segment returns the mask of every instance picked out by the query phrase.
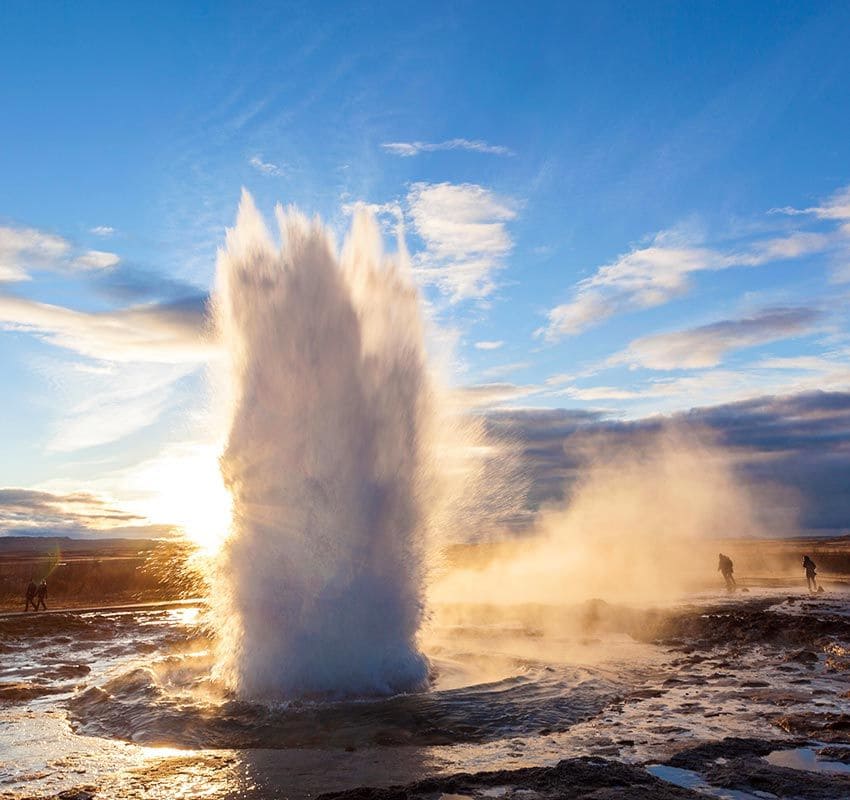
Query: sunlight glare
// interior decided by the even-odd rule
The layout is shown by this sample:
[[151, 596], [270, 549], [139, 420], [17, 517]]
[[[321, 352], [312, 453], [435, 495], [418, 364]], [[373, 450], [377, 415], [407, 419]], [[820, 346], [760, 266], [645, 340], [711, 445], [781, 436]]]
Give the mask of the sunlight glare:
[[231, 498], [223, 483], [217, 460], [218, 446], [188, 445], [168, 450], [137, 473], [134, 480], [147, 496], [143, 503], [145, 515], [152, 521], [179, 526], [186, 536], [208, 553], [216, 552], [229, 532], [231, 513]]

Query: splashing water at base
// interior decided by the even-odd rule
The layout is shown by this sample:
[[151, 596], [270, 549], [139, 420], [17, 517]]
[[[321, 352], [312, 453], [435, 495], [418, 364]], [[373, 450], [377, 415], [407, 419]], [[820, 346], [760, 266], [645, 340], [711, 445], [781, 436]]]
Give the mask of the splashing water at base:
[[219, 636], [218, 676], [241, 697], [268, 700], [308, 696], [381, 695], [416, 689], [427, 684], [429, 666], [415, 640], [422, 620], [427, 541], [437, 508], [434, 472], [435, 402], [423, 341], [419, 299], [403, 257], [383, 256], [380, 233], [372, 216], [360, 210], [339, 257], [324, 226], [291, 209], [276, 208], [283, 246], [276, 247], [247, 192], [218, 261], [214, 317], [229, 358], [229, 435], [220, 465], [233, 501], [233, 529], [220, 554], [214, 593]]

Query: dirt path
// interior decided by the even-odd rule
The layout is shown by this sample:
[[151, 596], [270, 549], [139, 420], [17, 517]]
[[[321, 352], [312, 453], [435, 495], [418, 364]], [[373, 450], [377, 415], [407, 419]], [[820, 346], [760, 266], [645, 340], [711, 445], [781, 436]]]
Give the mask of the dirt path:
[[0, 619], [12, 618], [33, 615], [77, 614], [103, 612], [153, 610], [206, 604], [206, 598], [189, 598], [191, 599], [154, 601], [122, 604], [76, 607], [51, 608], [37, 612], [31, 611], [0, 611]]

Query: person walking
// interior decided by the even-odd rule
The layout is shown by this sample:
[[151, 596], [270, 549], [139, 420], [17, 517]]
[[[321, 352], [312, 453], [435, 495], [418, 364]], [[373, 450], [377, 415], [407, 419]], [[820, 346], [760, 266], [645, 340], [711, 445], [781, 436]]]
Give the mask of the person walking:
[[805, 571], [808, 590], [813, 593], [818, 591], [816, 576], [816, 564], [808, 555], [804, 555], [802, 564]]
[[720, 571], [724, 578], [727, 590], [731, 592], [736, 589], [736, 582], [733, 575], [733, 571], [734, 569], [732, 560], [727, 556], [721, 553], [720, 552], [718, 562], [718, 571]]
[[46, 580], [43, 579], [40, 583], [37, 589], [36, 595], [38, 601], [35, 608], [36, 611], [42, 608], [45, 610], [47, 610], [45, 599], [47, 592], [47, 587]]
[[37, 610], [35, 599], [37, 588], [36, 584], [32, 578], [26, 588], [26, 600], [25, 611], [29, 611], [30, 605], [32, 605], [33, 610]]

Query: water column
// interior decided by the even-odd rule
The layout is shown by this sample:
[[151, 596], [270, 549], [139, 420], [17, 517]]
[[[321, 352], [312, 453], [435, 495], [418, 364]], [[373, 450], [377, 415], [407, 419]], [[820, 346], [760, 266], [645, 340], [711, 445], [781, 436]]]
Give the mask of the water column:
[[423, 614], [425, 554], [433, 463], [433, 398], [423, 340], [419, 298], [403, 259], [384, 256], [377, 224], [369, 212], [359, 211], [339, 257], [327, 229], [292, 209], [276, 208], [282, 245], [275, 245], [249, 195], [244, 193], [236, 222], [219, 254], [213, 312], [217, 332], [226, 349], [229, 433], [220, 462], [224, 481], [233, 498], [232, 532], [220, 553], [212, 602], [219, 633], [218, 676], [241, 698], [280, 701], [295, 697], [387, 694], [420, 688], [427, 683], [428, 663], [415, 642]]

